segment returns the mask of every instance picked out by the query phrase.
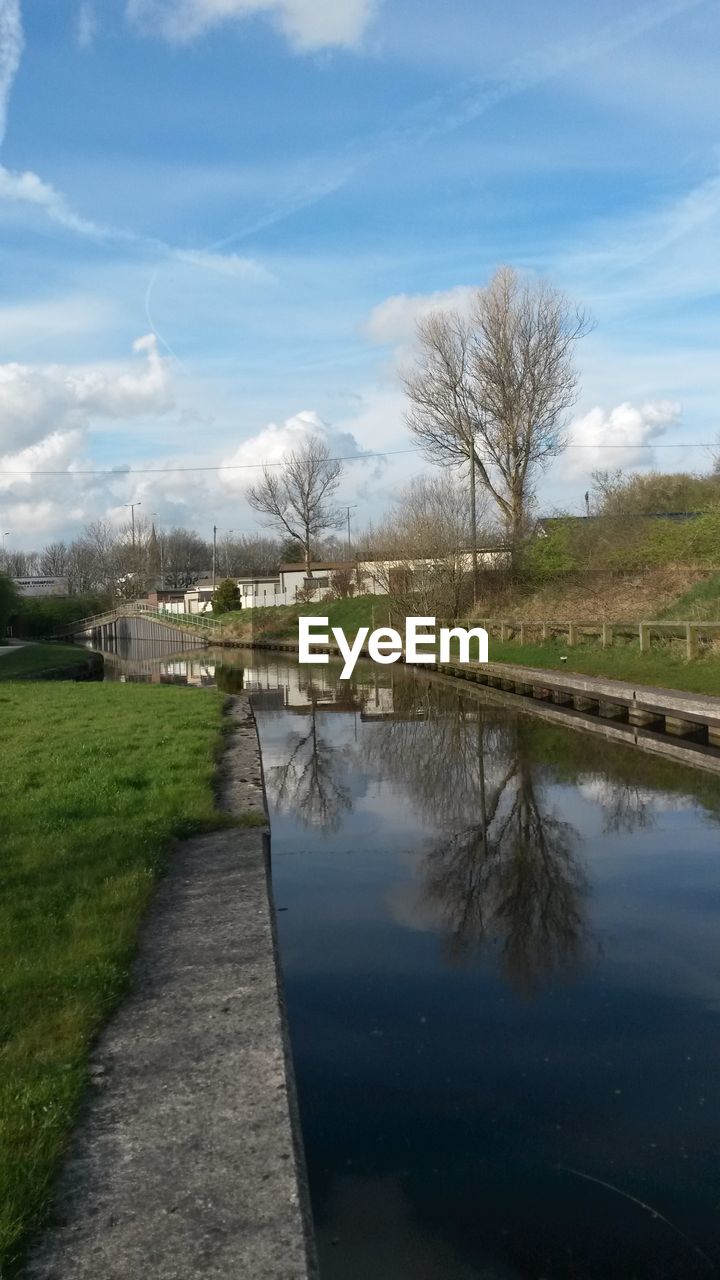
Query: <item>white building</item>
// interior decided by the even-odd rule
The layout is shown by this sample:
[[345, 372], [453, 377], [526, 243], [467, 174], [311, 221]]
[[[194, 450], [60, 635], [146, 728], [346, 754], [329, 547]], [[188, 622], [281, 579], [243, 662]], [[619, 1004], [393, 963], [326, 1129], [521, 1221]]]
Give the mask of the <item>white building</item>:
[[[369, 559], [356, 562], [311, 562], [309, 577], [303, 563], [282, 564], [276, 574], [267, 576], [251, 575], [234, 578], [240, 593], [241, 609], [296, 604], [299, 592], [305, 602], [320, 602], [329, 594], [334, 574], [341, 573], [349, 578], [355, 594], [387, 595], [402, 583], [406, 590], [414, 575], [421, 577], [424, 571], [437, 568], [439, 561], [429, 559]], [[213, 589], [211, 583], [205, 582], [185, 592], [183, 610], [189, 613], [212, 612]], [[510, 559], [508, 550], [496, 548], [478, 548], [478, 564], [481, 569], [502, 569], [508, 566]], [[461, 568], [469, 573], [472, 567], [472, 557], [470, 551], [461, 553]]]

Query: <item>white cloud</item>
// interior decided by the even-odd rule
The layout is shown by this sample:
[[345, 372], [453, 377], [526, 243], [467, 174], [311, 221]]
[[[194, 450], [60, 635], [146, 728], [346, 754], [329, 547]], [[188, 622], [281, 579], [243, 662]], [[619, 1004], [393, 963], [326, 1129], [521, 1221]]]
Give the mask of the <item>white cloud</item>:
[[100, 236], [107, 234], [104, 229], [76, 214], [71, 208], [63, 194], [32, 171], [13, 172], [0, 165], [0, 201], [31, 205], [41, 210], [53, 221], [78, 234]]
[[7, 118], [7, 111], [10, 93], [20, 62], [24, 45], [21, 19], [20, 0], [0, 0], [0, 144], [4, 140]]
[[149, 413], [164, 413], [174, 405], [167, 361], [159, 356], [155, 335], [147, 335], [134, 342], [134, 351], [146, 357], [139, 369], [119, 372], [111, 368], [52, 365], [38, 367], [16, 363], [0, 365], [0, 464], [7, 469], [20, 469], [12, 455], [39, 443], [49, 437], [89, 426], [94, 417], [119, 419]]
[[77, 13], [75, 34], [78, 46], [83, 49], [90, 49], [94, 43], [98, 30], [98, 21], [95, 7], [91, 0], [83, 0]]
[[569, 443], [573, 446], [566, 456], [570, 473], [586, 474], [593, 468], [652, 466], [654, 459], [652, 443], [670, 427], [678, 426], [681, 415], [681, 405], [675, 401], [661, 400], [637, 405], [625, 402], [608, 411], [598, 406], [573, 421], [568, 432]]
[[215, 27], [232, 20], [241, 21], [256, 15], [267, 15], [288, 39], [292, 46], [300, 51], [309, 51], [331, 46], [355, 47], [360, 44], [375, 10], [375, 0], [128, 0], [126, 12], [129, 20], [140, 30], [149, 34], [156, 34], [176, 43], [190, 42]]
[[319, 437], [325, 441], [333, 457], [362, 458], [362, 452], [353, 433], [349, 431], [337, 431], [324, 422], [316, 412], [306, 410], [290, 417], [280, 424], [270, 423], [254, 436], [240, 444], [231, 455], [223, 459], [223, 467], [228, 469], [220, 472], [221, 482], [234, 489], [243, 489], [258, 475], [258, 471], [229, 468], [244, 468], [258, 467], [262, 463], [273, 463], [282, 461], [291, 451], [300, 447], [310, 438]]
[[417, 323], [435, 311], [452, 309], [465, 314], [470, 310], [478, 286], [461, 285], [448, 290], [416, 295], [401, 294], [390, 297], [374, 308], [366, 324], [366, 331], [372, 340], [384, 345], [412, 345]]

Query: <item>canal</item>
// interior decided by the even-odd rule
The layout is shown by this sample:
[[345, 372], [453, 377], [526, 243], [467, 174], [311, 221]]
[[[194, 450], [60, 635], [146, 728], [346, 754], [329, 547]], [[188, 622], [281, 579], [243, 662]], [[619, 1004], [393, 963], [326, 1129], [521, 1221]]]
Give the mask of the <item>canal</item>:
[[720, 781], [711, 775], [519, 710], [514, 699], [399, 669], [359, 665], [351, 682], [340, 683], [338, 666], [299, 667], [290, 655], [229, 651], [166, 658], [129, 652], [108, 657], [108, 676], [246, 688], [252, 695], [260, 736], [272, 831], [272, 871], [281, 956], [322, 1280], [649, 1280], [716, 1275], [720, 1257]]

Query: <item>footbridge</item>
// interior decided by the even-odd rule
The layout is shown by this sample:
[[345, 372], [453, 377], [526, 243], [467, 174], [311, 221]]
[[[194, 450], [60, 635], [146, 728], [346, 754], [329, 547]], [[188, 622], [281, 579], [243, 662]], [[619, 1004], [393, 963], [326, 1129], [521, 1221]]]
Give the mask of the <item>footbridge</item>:
[[56, 638], [86, 638], [101, 648], [109, 648], [119, 640], [143, 641], [172, 643], [176, 649], [207, 647], [222, 625], [218, 620], [205, 615], [177, 615], [158, 610], [142, 602], [124, 602], [104, 613], [80, 619], [64, 626], [55, 633]]

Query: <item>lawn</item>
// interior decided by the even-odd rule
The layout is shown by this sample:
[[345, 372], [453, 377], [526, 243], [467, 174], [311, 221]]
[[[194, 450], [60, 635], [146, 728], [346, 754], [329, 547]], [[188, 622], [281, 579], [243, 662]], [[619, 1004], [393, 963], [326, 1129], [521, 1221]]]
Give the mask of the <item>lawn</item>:
[[88, 651], [75, 646], [41, 643], [16, 647], [12, 652], [0, 653], [0, 681], [12, 680], [21, 677], [42, 674], [53, 669], [64, 668], [77, 665], [81, 666], [88, 661]]
[[392, 603], [391, 598], [366, 595], [342, 599], [304, 604], [258, 607], [220, 615], [225, 639], [237, 635], [239, 640], [251, 641], [253, 637], [265, 640], [278, 640], [297, 641], [299, 616], [328, 616], [330, 627], [342, 627], [348, 636], [354, 635], [359, 628], [387, 625]]
[[[489, 638], [489, 661], [514, 663], [526, 666], [565, 670], [583, 674], [631, 681], [636, 683], [720, 696], [720, 656], [714, 651], [688, 662], [677, 647], [667, 642], [658, 643], [647, 653], [640, 653], [638, 646], [618, 641], [606, 649], [591, 641], [570, 648], [556, 641], [524, 646], [512, 641], [503, 642]], [[560, 661], [565, 655], [567, 662]]]
[[3, 754], [0, 796], [2, 823], [0, 870], [0, 1276], [9, 1277], [17, 1268], [25, 1236], [38, 1226], [86, 1079], [86, 1054], [96, 1032], [125, 989], [139, 921], [175, 838], [225, 824], [229, 820], [214, 809], [214, 767], [222, 739], [222, 696], [169, 686], [24, 682], [4, 684], [0, 694]]

